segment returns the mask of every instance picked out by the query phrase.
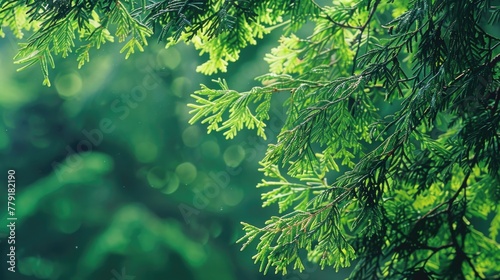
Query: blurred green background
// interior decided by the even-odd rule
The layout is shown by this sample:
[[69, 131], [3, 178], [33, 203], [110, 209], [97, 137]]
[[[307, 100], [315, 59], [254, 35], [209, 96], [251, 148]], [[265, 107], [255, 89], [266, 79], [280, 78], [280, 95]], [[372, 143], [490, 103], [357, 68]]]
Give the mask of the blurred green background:
[[[263, 177], [258, 171], [258, 161], [279, 131], [284, 112], [279, 104], [272, 110], [267, 141], [255, 137], [255, 131], [244, 131], [235, 139], [226, 141], [220, 133], [207, 134], [205, 125], [188, 125], [190, 96], [203, 83], [212, 86], [211, 79], [221, 77], [234, 89], [244, 90], [258, 84], [252, 78], [267, 72], [267, 65], [262, 59], [281, 35], [275, 32], [265, 40], [244, 50], [239, 61], [230, 65], [227, 73], [207, 77], [195, 72], [195, 68], [207, 57], [199, 57], [191, 46], [181, 45], [167, 49], [153, 38], [144, 53], [137, 53], [126, 60], [119, 52], [121, 44], [106, 44], [98, 51], [91, 52], [91, 61], [78, 71], [74, 56], [56, 60], [56, 68], [51, 71], [52, 88], [42, 86], [42, 74], [37, 66], [17, 73], [13, 58], [17, 50], [17, 42], [10, 34], [0, 41], [0, 130], [1, 173], [5, 187], [0, 194], [1, 206], [7, 203], [7, 170], [12, 169], [16, 171], [16, 243], [17, 273], [8, 272], [6, 263], [8, 227], [0, 227], [2, 255], [1, 279], [86, 279], [121, 280], [178, 279], [186, 280], [303, 279], [344, 279], [345, 273], [336, 274], [332, 268], [321, 271], [317, 265], [308, 264], [305, 272], [283, 275], [262, 275], [250, 257], [256, 252], [252, 246], [243, 252], [235, 241], [242, 236], [241, 221], [261, 226], [268, 217], [277, 214], [277, 207], [261, 208], [260, 194], [266, 191], [255, 187]], [[0, 209], [3, 222], [7, 220], [6, 206]]]

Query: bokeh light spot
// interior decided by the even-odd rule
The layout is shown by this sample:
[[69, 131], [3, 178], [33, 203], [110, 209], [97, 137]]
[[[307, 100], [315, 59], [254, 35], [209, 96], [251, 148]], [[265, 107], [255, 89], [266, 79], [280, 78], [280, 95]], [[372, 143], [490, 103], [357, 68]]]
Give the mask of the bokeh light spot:
[[197, 170], [195, 166], [191, 163], [189, 162], [186, 162], [179, 164], [176, 168], [175, 172], [177, 175], [180, 181], [181, 182], [185, 184], [189, 184], [193, 182], [196, 178], [197, 174]]
[[164, 187], [165, 186], [168, 179], [167, 177], [167, 173], [165, 169], [159, 166], [154, 166], [156, 167], [151, 168], [146, 175], [146, 178], [148, 182], [151, 187], [159, 189]]
[[93, 171], [94, 172], [101, 173], [106, 173], [112, 170], [113, 168], [114, 163], [112, 159], [112, 158], [107, 155], [102, 154], [98, 153], [85, 153], [81, 155], [84, 156], [85, 154], [84, 168], [86, 168]]
[[193, 148], [198, 146], [201, 140], [201, 134], [200, 129], [196, 126], [190, 126], [184, 130], [182, 134], [182, 138], [184, 143], [187, 147], [189, 147]]
[[174, 48], [169, 48], [171, 49], [163, 49], [158, 52], [157, 56], [157, 60], [161, 67], [167, 67], [173, 70], [174, 69], [178, 67], [181, 61], [181, 56], [179, 52]]
[[220, 148], [216, 141], [206, 141], [201, 144], [201, 152], [204, 157], [215, 158], [217, 158], [220, 154]]
[[245, 157], [245, 152], [243, 148], [241, 146], [237, 145], [232, 145], [225, 150], [223, 156], [224, 161], [228, 167], [235, 167], [239, 166], [244, 159]]
[[159, 166], [155, 166], [148, 171], [147, 175], [147, 179], [150, 186], [154, 188], [161, 189], [162, 192], [166, 194], [172, 194], [178, 189], [179, 185], [179, 178], [175, 173], [169, 172], [164, 168]]
[[184, 77], [178, 77], [173, 80], [171, 85], [173, 93], [177, 96], [182, 98], [185, 94], [187, 90], [187, 89], [190, 85], [190, 80]]
[[73, 97], [78, 94], [81, 90], [83, 85], [82, 80], [79, 74], [75, 72], [71, 72], [73, 73], [68, 73], [57, 76], [55, 80], [55, 87], [59, 95], [64, 98], [68, 98]]
[[178, 189], [180, 181], [179, 180], [178, 176], [174, 173], [169, 173], [168, 177], [168, 181], [166, 185], [162, 190], [163, 193], [167, 194], [171, 194], [175, 192]]
[[155, 144], [148, 141], [144, 141], [135, 145], [135, 155], [138, 161], [142, 162], [143, 163], [147, 163], [151, 162], [155, 160], [158, 154], [158, 149], [156, 145]]
[[241, 202], [244, 196], [244, 192], [242, 189], [238, 188], [229, 188], [224, 191], [222, 195], [222, 199], [225, 204], [229, 206], [235, 206]]

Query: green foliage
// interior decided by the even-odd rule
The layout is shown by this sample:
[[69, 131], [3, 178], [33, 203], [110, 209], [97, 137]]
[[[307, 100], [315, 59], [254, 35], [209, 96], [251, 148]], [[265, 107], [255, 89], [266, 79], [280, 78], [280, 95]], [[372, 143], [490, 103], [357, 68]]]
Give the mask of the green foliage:
[[115, 40], [108, 29], [112, 26], [116, 27], [114, 34], [120, 42], [128, 40], [120, 52], [126, 52], [126, 58], [137, 49], [143, 51], [143, 45], [147, 45], [147, 38], [152, 34], [151, 30], [130, 14], [129, 10], [133, 4], [116, 1], [103, 1], [99, 2], [93, 1], [54, 1], [7, 1], [2, 4], [0, 14], [1, 26], [10, 26], [15, 35], [20, 38], [23, 36], [22, 29], [29, 30], [32, 26], [36, 26], [36, 32], [29, 38], [27, 43], [22, 44], [19, 52], [15, 58], [17, 64], [25, 64], [19, 70], [24, 69], [37, 63], [40, 64], [44, 78], [43, 84], [50, 86], [49, 73], [49, 66], [55, 68], [53, 55], [60, 55], [65, 59], [75, 46], [75, 33], [79, 34], [79, 39], [85, 43], [77, 49], [79, 68], [89, 59], [89, 50], [94, 47], [99, 48], [103, 43]]
[[[195, 93], [191, 122], [208, 123], [208, 131], [223, 131], [227, 138], [234, 138], [242, 128], [257, 128], [257, 134], [265, 138], [265, 125], [274, 96], [284, 94], [287, 117], [275, 143], [269, 145], [261, 170], [267, 178], [258, 187], [272, 189], [263, 195], [264, 207], [276, 203], [282, 216], [271, 217], [262, 228], [244, 223], [243, 249], [256, 240], [257, 252], [254, 258], [264, 273], [271, 267], [285, 275], [290, 267], [303, 271], [304, 257], [325, 267], [346, 267], [357, 260], [351, 279], [496, 279], [500, 278], [499, 212], [500, 188], [500, 162], [498, 158], [500, 143], [500, 64], [499, 4], [492, 0], [426, 1], [344, 0], [321, 6], [312, 1], [214, 1], [158, 1], [147, 5], [132, 1], [66, 2], [53, 6], [21, 1], [10, 1], [3, 5], [0, 18], [16, 34], [21, 34], [19, 29], [32, 27], [16, 16], [25, 4], [32, 7], [26, 18], [37, 20], [39, 28], [20, 52], [18, 61], [27, 64], [40, 63], [46, 78], [53, 54], [68, 55], [72, 48], [75, 30], [85, 35], [80, 37], [91, 48], [111, 40], [108, 24], [117, 25], [116, 35], [121, 42], [131, 37], [122, 50], [129, 54], [147, 44], [146, 37], [159, 28], [161, 37], [171, 44], [181, 41], [192, 42], [201, 53], [209, 53], [211, 60], [199, 67], [199, 71], [209, 74], [226, 69], [227, 62], [236, 60], [240, 49], [281, 25], [288, 27], [278, 46], [265, 57], [270, 67], [269, 73], [258, 78], [264, 85], [241, 93], [229, 89], [224, 81], [216, 81], [221, 89], [214, 90], [204, 86]], [[308, 21], [315, 25], [311, 35], [305, 37], [293, 33]], [[73, 8], [86, 4], [87, 17]], [[103, 33], [81, 32], [91, 28], [109, 30]]]
[[[271, 89], [253, 88], [250, 92], [244, 93], [239, 93], [235, 91], [229, 90], [225, 82], [218, 80], [217, 82], [222, 90], [212, 90], [204, 86], [191, 97], [196, 98], [197, 104], [189, 104], [193, 110], [189, 112], [194, 115], [190, 121], [191, 125], [203, 118], [202, 123], [208, 123], [208, 132], [213, 131], [221, 131], [225, 130], [224, 135], [230, 139], [235, 137], [238, 131], [245, 127], [251, 129], [256, 128], [258, 135], [264, 138], [266, 137], [264, 131], [265, 125], [264, 121], [269, 119], [268, 113], [270, 105]], [[262, 102], [255, 110], [254, 114], [248, 106], [252, 103], [256, 103]], [[224, 113], [229, 112], [228, 119], [222, 123]], [[221, 126], [218, 125], [222, 122]]]
[[192, 42], [201, 54], [208, 53], [210, 58], [207, 62], [199, 66], [197, 70], [206, 74], [210, 74], [226, 70], [228, 61], [237, 61], [240, 50], [250, 44], [256, 44], [256, 39], [270, 32], [269, 27], [282, 21], [282, 16], [288, 14], [292, 20], [292, 28], [296, 29], [306, 22], [306, 17], [318, 14], [319, 8], [310, 1], [222, 1], [218, 0], [204, 1], [185, 0], [148, 2], [142, 1], [86, 0], [82, 1], [68, 0], [57, 1], [49, 0], [38, 1], [30, 0], [9, 0], [0, 5], [0, 26], [8, 26], [19, 39], [23, 37], [23, 29], [28, 30], [36, 26], [36, 31], [21, 48], [16, 60], [27, 67], [37, 63], [41, 65], [45, 84], [50, 86], [48, 65], [53, 66], [53, 55], [61, 54], [65, 58], [75, 45], [75, 33], [79, 34], [78, 62], [80, 67], [90, 59], [89, 51], [108, 41], [113, 41], [116, 36], [119, 42], [126, 42], [120, 52], [125, 52], [125, 59], [137, 50], [141, 51], [154, 31], [160, 30], [159, 35], [160, 40], [167, 39], [167, 46], [183, 41]]

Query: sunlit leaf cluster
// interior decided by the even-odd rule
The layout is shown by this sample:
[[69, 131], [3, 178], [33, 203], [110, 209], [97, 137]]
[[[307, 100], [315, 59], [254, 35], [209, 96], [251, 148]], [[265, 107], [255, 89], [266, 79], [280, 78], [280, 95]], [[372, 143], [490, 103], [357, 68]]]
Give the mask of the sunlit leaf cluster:
[[[499, 262], [498, 225], [500, 128], [499, 97], [499, 56], [498, 21], [495, 16], [497, 7], [486, 1], [477, 4], [466, 0], [459, 3], [419, 1], [388, 3], [381, 1], [334, 1], [333, 5], [323, 7], [318, 16], [310, 19], [316, 25], [310, 36], [302, 38], [293, 33], [282, 36], [277, 45], [266, 57], [270, 73], [259, 77], [265, 87], [254, 88], [255, 95], [268, 89], [269, 95], [288, 95], [285, 104], [287, 118], [275, 143], [270, 143], [260, 168], [266, 177], [258, 187], [269, 190], [263, 194], [264, 206], [277, 205], [281, 216], [272, 217], [263, 228], [243, 223], [246, 234], [240, 241], [244, 248], [257, 241], [257, 253], [254, 258], [265, 273], [273, 266], [276, 273], [285, 273], [291, 268], [303, 270], [304, 253], [307, 260], [338, 269], [358, 260], [351, 279], [428, 279], [432, 278], [467, 279], [488, 279], [498, 277], [500, 272], [495, 263]], [[214, 108], [230, 99], [214, 103]], [[231, 122], [230, 114], [224, 121]]]
[[[213, 90], [203, 86], [201, 90], [195, 92], [192, 96], [196, 100], [198, 104], [190, 104], [189, 106], [194, 109], [189, 112], [194, 115], [190, 121], [191, 125], [201, 119], [201, 123], [208, 123], [208, 132], [215, 131], [224, 131], [224, 135], [230, 139], [234, 138], [241, 129], [245, 128], [257, 130], [257, 134], [265, 139], [264, 129], [266, 125], [264, 121], [269, 119], [268, 111], [270, 106], [271, 90], [262, 88], [253, 88], [250, 92], [242, 93], [238, 93], [237, 91], [229, 90], [227, 84], [223, 81], [219, 80], [216, 82], [220, 85], [221, 89], [217, 90]], [[251, 109], [252, 104], [262, 102], [253, 110]]]
[[[305, 23], [307, 18], [318, 13], [320, 8], [310, 1], [272, 1], [268, 0], [254, 1], [232, 1], [212, 0], [208, 1], [190, 0], [161, 1], [103, 0], [7, 0], [0, 5], [0, 27], [8, 26], [17, 38], [23, 38], [26, 31], [35, 31], [22, 46], [15, 63], [23, 64], [22, 69], [37, 63], [41, 65], [45, 85], [50, 85], [49, 74], [49, 66], [54, 67], [53, 55], [61, 55], [65, 57], [77, 47], [76, 51], [79, 68], [90, 60], [90, 50], [97, 49], [105, 42], [113, 42], [115, 37], [123, 45], [120, 51], [127, 58], [137, 50], [142, 51], [152, 33], [157, 33], [160, 41], [164, 41], [167, 47], [181, 41], [192, 43], [201, 54], [208, 53], [210, 59], [196, 69], [202, 73], [209, 74], [227, 70], [227, 63], [238, 59], [240, 50], [250, 44], [256, 44], [257, 40], [270, 32], [273, 26], [284, 21], [284, 16], [294, 31]], [[0, 28], [0, 36], [4, 36], [4, 30]]]

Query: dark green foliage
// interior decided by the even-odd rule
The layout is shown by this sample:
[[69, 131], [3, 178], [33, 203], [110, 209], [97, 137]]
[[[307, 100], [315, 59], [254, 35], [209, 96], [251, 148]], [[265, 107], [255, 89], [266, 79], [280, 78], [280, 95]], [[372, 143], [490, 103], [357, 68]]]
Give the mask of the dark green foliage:
[[[245, 236], [240, 240], [245, 248], [254, 241], [258, 242], [255, 260], [265, 273], [270, 267], [285, 274], [289, 268], [303, 270], [303, 251], [309, 260], [338, 269], [358, 260], [351, 279], [500, 279], [500, 246], [497, 239], [500, 226], [500, 109], [500, 24], [500, 2], [484, 0], [434, 1], [427, 0], [399, 1], [363, 0], [358, 2], [345, 0], [322, 6], [311, 1], [160, 1], [147, 4], [133, 1], [56, 1], [10, 1], [3, 5], [0, 18], [20, 38], [24, 27], [38, 30], [20, 50], [18, 62], [30, 64], [40, 62], [46, 78], [53, 54], [68, 55], [74, 45], [75, 31], [85, 44], [78, 51], [80, 64], [88, 59], [88, 50], [113, 39], [108, 25], [116, 25], [115, 37], [126, 42], [127, 55], [147, 44], [146, 38], [156, 31], [171, 44], [181, 40], [193, 42], [197, 49], [210, 54], [210, 60], [198, 69], [207, 74], [226, 69], [227, 62], [236, 60], [241, 49], [283, 23], [289, 28], [275, 48], [265, 58], [271, 67], [269, 73], [258, 78], [264, 85], [243, 93], [230, 90], [224, 81], [218, 81], [219, 89], [204, 87], [193, 95], [195, 99], [192, 122], [208, 123], [208, 130], [223, 131], [231, 139], [243, 128], [257, 128], [257, 134], [265, 138], [265, 124], [274, 95], [286, 95], [287, 118], [275, 143], [269, 145], [261, 170], [267, 178], [258, 186], [271, 189], [262, 195], [265, 207], [277, 202], [282, 216], [271, 217], [263, 228], [244, 223]], [[315, 24], [310, 36], [302, 38], [293, 33], [307, 21]], [[19, 11], [28, 11], [23, 19]]]

